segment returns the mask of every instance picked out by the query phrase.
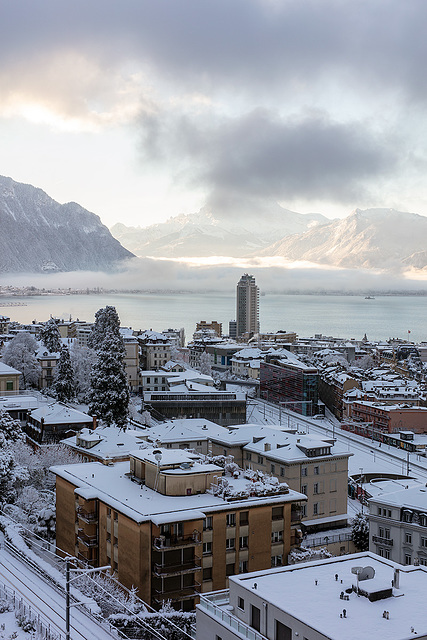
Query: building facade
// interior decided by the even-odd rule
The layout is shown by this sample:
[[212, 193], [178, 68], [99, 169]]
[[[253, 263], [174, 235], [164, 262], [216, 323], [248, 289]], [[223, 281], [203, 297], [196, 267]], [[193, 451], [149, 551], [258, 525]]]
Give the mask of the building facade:
[[192, 611], [202, 592], [225, 588], [231, 575], [285, 563], [292, 544], [291, 533], [292, 505], [305, 500], [305, 496], [270, 483], [265, 484], [262, 492], [246, 479], [223, 478], [224, 470], [216, 465], [201, 463], [196, 456], [180, 450], [148, 449], [131, 452], [130, 461], [108, 466], [97, 463], [80, 464], [51, 468], [57, 477], [57, 549], [76, 556], [91, 566], [110, 565], [116, 578], [128, 588], [135, 586], [143, 600], [158, 608], [167, 600], [177, 609]]
[[236, 333], [237, 337], [247, 333], [252, 334], [259, 333], [259, 289], [256, 284], [254, 276], [245, 273], [241, 278], [237, 285], [236, 310]]
[[276, 355], [266, 356], [266, 362], [260, 362], [260, 396], [267, 401], [287, 405], [286, 407], [304, 415], [311, 416], [318, 413], [319, 393], [319, 376], [317, 368], [306, 365], [293, 354], [289, 353], [285, 355]]

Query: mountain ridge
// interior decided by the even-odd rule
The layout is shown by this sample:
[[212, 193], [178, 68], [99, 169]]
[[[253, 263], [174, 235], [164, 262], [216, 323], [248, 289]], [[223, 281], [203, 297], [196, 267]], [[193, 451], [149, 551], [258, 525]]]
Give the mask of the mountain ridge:
[[40, 272], [84, 270], [93, 271], [110, 271], [115, 269], [120, 262], [133, 257], [133, 254], [123, 247], [113, 236], [97, 215], [88, 211], [75, 202], [59, 204], [40, 188], [27, 184], [17, 182], [8, 177], [0, 176], [0, 223], [2, 231], [0, 238], [0, 272]]

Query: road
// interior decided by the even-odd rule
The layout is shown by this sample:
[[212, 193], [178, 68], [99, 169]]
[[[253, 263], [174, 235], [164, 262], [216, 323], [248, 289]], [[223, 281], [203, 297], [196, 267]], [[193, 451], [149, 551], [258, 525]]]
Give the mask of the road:
[[[11, 588], [28, 602], [30, 606], [48, 620], [52, 629], [60, 635], [61, 639], [65, 638], [65, 595], [61, 594], [54, 585], [49, 583], [19, 559], [10, 553], [2, 542], [0, 550], [0, 582]], [[117, 639], [117, 635], [112, 634], [84, 611], [76, 607], [71, 607], [71, 640], [106, 640]]]

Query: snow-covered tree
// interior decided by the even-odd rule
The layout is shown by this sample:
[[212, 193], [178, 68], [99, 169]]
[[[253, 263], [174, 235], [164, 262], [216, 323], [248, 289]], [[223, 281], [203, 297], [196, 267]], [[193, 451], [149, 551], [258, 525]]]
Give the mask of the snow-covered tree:
[[211, 355], [206, 352], [202, 352], [200, 356], [199, 364], [198, 369], [202, 374], [207, 375], [211, 375], [212, 371], [211, 366], [211, 360], [210, 356]]
[[356, 547], [361, 551], [367, 551], [369, 548], [369, 523], [368, 518], [365, 514], [359, 513], [353, 518], [352, 524], [352, 539]]
[[70, 357], [70, 352], [66, 346], [62, 346], [60, 352], [60, 357], [57, 365], [55, 371], [53, 386], [53, 389], [59, 401], [63, 402], [72, 399], [75, 395], [74, 371], [73, 370]]
[[20, 387], [24, 389], [28, 387], [34, 387], [38, 385], [40, 374], [41, 376], [41, 368], [35, 354], [37, 350], [37, 344], [34, 338], [28, 333], [23, 332], [15, 336], [5, 347], [2, 360], [6, 364], [14, 368], [21, 372], [20, 381]]
[[59, 352], [61, 348], [61, 336], [55, 320], [52, 318], [47, 322], [46, 322], [42, 328], [39, 333], [39, 339], [51, 353]]
[[107, 306], [98, 310], [95, 315], [95, 322], [87, 341], [88, 347], [98, 351], [100, 348], [108, 332], [112, 333], [118, 337], [120, 334], [120, 320], [115, 307], [113, 306]]
[[355, 366], [359, 367], [360, 369], [367, 370], [374, 367], [375, 363], [374, 360], [371, 355], [367, 354], [355, 362]]
[[20, 470], [14, 459], [13, 453], [10, 451], [13, 444], [23, 440], [23, 436], [21, 428], [18, 422], [12, 419], [7, 412], [0, 410], [0, 503], [4, 505], [6, 503], [13, 502], [16, 497], [15, 483], [20, 479]]
[[90, 388], [90, 376], [92, 367], [96, 361], [96, 353], [94, 350], [87, 347], [79, 345], [74, 341], [70, 349], [70, 356], [74, 374], [75, 392], [78, 398], [85, 401]]
[[90, 414], [96, 416], [101, 419], [108, 425], [115, 423], [119, 428], [126, 429], [128, 417], [129, 391], [124, 362], [124, 346], [121, 336], [108, 330], [106, 336], [97, 350], [98, 359], [92, 368], [91, 381], [89, 410]]

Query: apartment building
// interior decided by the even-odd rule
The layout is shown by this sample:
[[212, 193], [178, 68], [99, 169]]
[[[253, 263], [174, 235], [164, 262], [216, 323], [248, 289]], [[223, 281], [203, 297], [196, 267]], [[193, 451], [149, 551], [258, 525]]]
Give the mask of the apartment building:
[[299, 517], [298, 506], [305, 496], [267, 478], [254, 480], [252, 476], [244, 477], [243, 472], [226, 477], [222, 468], [215, 465], [202, 463], [196, 455], [185, 451], [150, 448], [131, 452], [129, 462], [121, 462], [108, 466], [98, 463], [75, 464], [50, 469], [56, 476], [57, 549], [80, 558], [91, 566], [110, 565], [116, 578], [128, 588], [137, 587], [140, 597], [157, 608], [169, 600], [176, 609], [193, 610], [201, 592], [223, 589], [228, 585], [229, 576], [285, 563], [292, 544], [291, 522]]
[[318, 411], [319, 393], [318, 395], [319, 377], [317, 368], [307, 365], [295, 355], [285, 350], [266, 356], [266, 361], [260, 364], [260, 396], [264, 399], [279, 404], [285, 404], [293, 410], [308, 416], [315, 415]]
[[236, 321], [237, 323], [236, 330], [237, 338], [244, 334], [248, 334], [249, 337], [259, 332], [260, 328], [259, 317], [259, 289], [253, 276], [246, 273], [241, 278], [237, 285], [236, 296]]
[[230, 578], [228, 591], [202, 595], [197, 610], [197, 640], [235, 640], [245, 638], [252, 640], [360, 640], [364, 638], [395, 640], [427, 639], [427, 627], [424, 602], [427, 585], [427, 572], [424, 567], [407, 567], [367, 552], [241, 575]]
[[233, 427], [221, 434], [211, 436], [211, 454], [231, 456], [239, 466], [270, 474], [282, 482], [286, 482], [291, 489], [303, 493], [307, 496], [307, 503], [303, 506], [301, 523], [306, 531], [327, 529], [347, 524], [348, 459], [352, 454], [335, 444], [333, 439], [326, 436], [309, 435], [290, 430], [258, 425], [244, 425]]
[[427, 566], [427, 496], [425, 484], [414, 486], [409, 482], [405, 486], [405, 481], [400, 481], [401, 487], [396, 488], [397, 481], [381, 482], [381, 492], [369, 499], [369, 523], [370, 533], [369, 550], [383, 557], [405, 565], [418, 565]]
[[378, 402], [360, 401], [354, 401], [349, 407], [349, 418], [358, 421], [371, 423], [375, 429], [389, 433], [393, 433], [404, 430], [410, 430], [416, 433], [427, 433], [427, 407], [413, 406], [408, 406], [404, 404], [390, 405]]
[[140, 349], [140, 363], [141, 369], [145, 370], [158, 369], [166, 364], [171, 359], [171, 343], [166, 335], [150, 330], [139, 333], [136, 335]]

